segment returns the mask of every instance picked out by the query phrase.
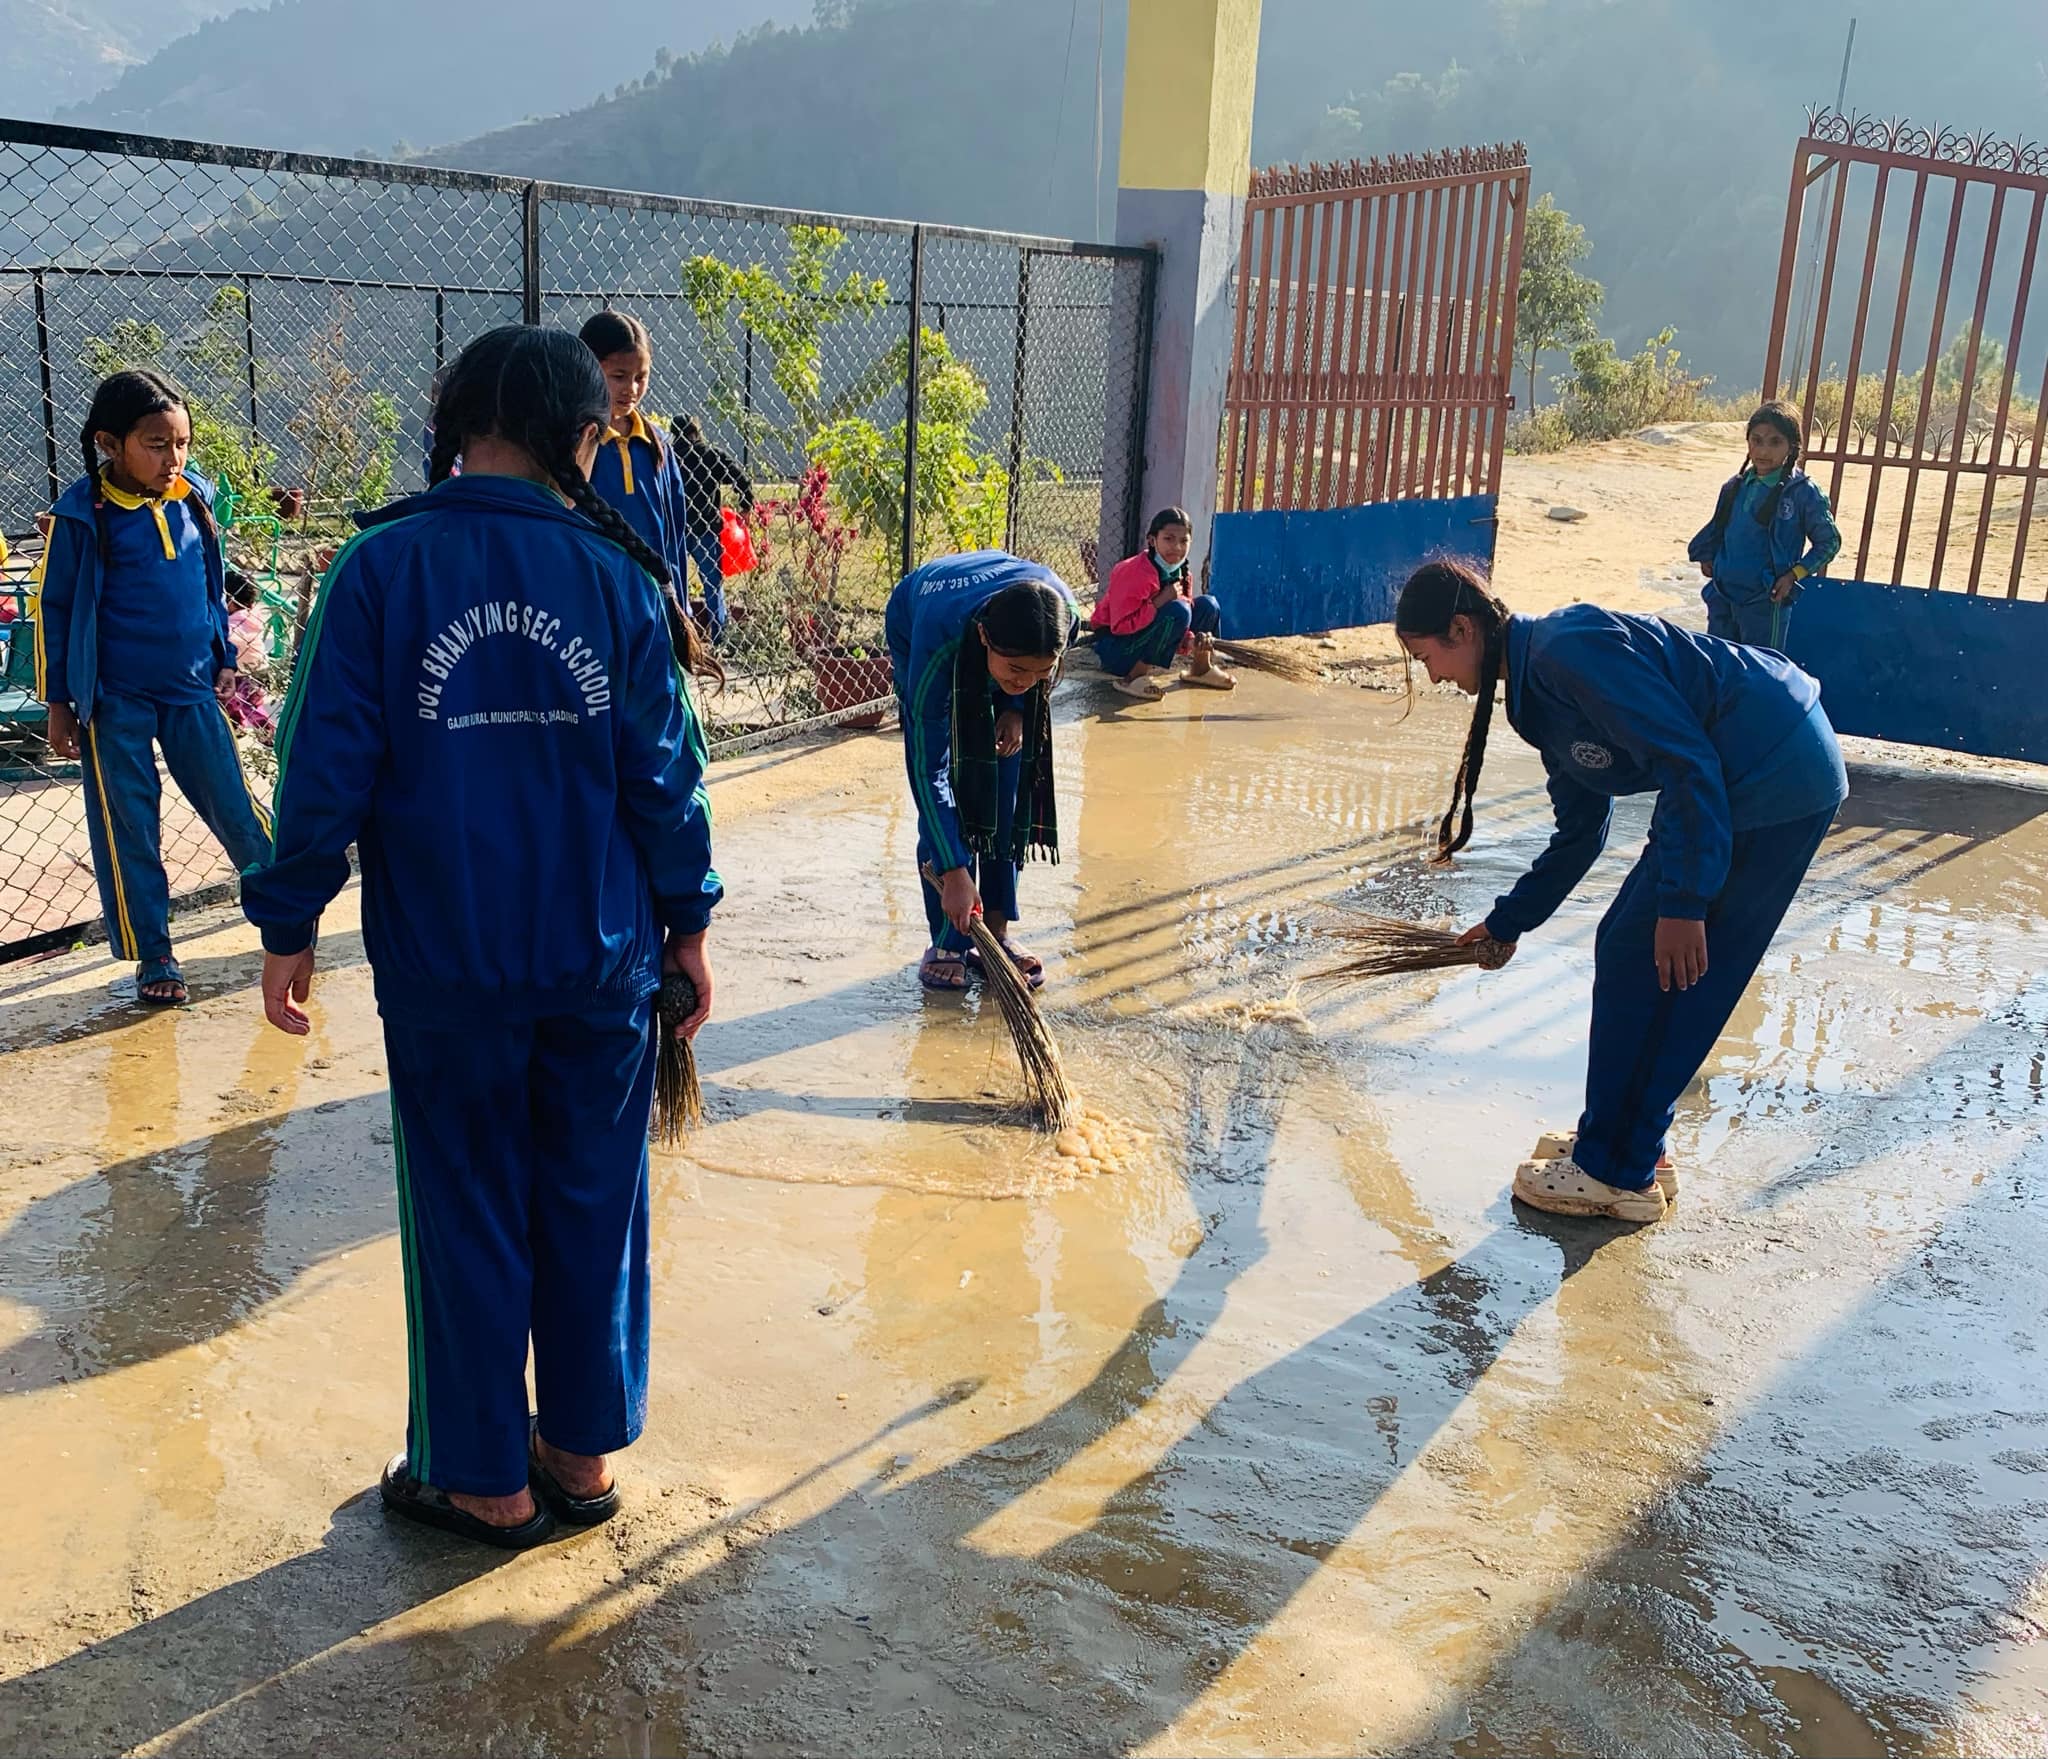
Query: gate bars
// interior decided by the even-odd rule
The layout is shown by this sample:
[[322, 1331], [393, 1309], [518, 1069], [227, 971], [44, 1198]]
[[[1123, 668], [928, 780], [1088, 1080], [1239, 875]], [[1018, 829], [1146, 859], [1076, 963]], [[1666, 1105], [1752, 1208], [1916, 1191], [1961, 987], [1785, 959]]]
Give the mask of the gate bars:
[[[1981, 134], [1815, 109], [1795, 150], [1762, 393], [1795, 401], [1808, 422], [1805, 464], [1818, 479], [1823, 464], [1839, 521], [1855, 543], [1852, 579], [1941, 589], [1953, 554], [1967, 550], [1967, 593], [2002, 590], [2009, 599], [2048, 578], [2048, 555], [2029, 556], [2048, 432], [2048, 321], [2038, 261], [2048, 203], [2048, 147]], [[1922, 489], [1940, 491], [1930, 523], [1921, 522]]]
[[1243, 228], [1232, 361], [1226, 395], [1220, 510], [1325, 508], [1399, 499], [1497, 492], [1509, 409], [1514, 328], [1529, 180], [1525, 149], [1520, 143], [1327, 165], [1285, 166], [1254, 173]]

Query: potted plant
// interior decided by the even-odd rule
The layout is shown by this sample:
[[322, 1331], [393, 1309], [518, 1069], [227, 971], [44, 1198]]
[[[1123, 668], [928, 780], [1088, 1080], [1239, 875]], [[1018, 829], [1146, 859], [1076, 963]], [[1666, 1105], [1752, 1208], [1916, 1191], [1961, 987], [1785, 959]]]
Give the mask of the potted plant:
[[[764, 500], [756, 507], [758, 575], [770, 573], [783, 601], [783, 618], [792, 651], [810, 669], [821, 714], [839, 715], [862, 704], [885, 700], [892, 691], [892, 670], [875, 614], [850, 611], [839, 598], [844, 558], [859, 537], [857, 531], [837, 518], [829, 499], [830, 477], [825, 465], [813, 463], [806, 471], [793, 498]], [[842, 721], [847, 728], [865, 729], [880, 725], [886, 711], [877, 711]]]
[[272, 487], [269, 492], [280, 518], [288, 522], [296, 522], [303, 516], [306, 495], [302, 489]]

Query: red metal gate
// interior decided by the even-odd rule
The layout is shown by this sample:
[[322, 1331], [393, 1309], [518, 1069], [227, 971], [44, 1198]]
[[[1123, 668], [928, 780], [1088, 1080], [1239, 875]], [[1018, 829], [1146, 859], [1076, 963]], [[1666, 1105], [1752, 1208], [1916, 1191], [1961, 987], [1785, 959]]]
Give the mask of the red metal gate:
[[1530, 175], [1520, 143], [1331, 165], [1287, 166], [1253, 173], [1239, 259], [1234, 347], [1226, 398], [1220, 510], [1327, 508], [1401, 499], [1497, 492], [1510, 396], [1516, 303]]
[[[2048, 148], [1818, 109], [1795, 153], [1763, 388], [1766, 397], [1784, 396], [1801, 406], [1808, 422], [1807, 469], [1827, 486], [1846, 540], [1835, 573], [1864, 582], [1941, 587], [1952, 553], [1967, 549], [1967, 586], [2013, 597], [2048, 580], [2048, 521], [2035, 521], [2048, 417], [2048, 302], [2036, 269], [2048, 206]], [[2041, 356], [2038, 397], [2029, 402], [2021, 356], [2028, 349]], [[1938, 508], [1924, 518], [1920, 502], [1938, 489]]]

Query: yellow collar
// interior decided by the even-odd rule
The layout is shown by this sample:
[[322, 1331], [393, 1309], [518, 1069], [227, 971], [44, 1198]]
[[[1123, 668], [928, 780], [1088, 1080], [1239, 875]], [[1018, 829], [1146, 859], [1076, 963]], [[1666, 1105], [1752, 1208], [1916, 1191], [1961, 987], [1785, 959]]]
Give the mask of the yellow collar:
[[630, 444], [633, 439], [651, 445], [655, 444], [654, 436], [640, 410], [635, 408], [624, 431], [608, 425], [603, 442], [616, 444], [620, 454], [623, 482], [623, 491], [628, 497], [635, 494], [635, 486]]
[[105, 499], [117, 507], [131, 511], [146, 508], [151, 512], [158, 530], [165, 557], [175, 560], [178, 550], [164, 510], [166, 502], [183, 500], [191, 494], [192, 486], [190, 480], [181, 474], [161, 498], [133, 495], [117, 487], [102, 474], [99, 480], [101, 492]]
[[125, 510], [137, 510], [150, 506], [161, 506], [164, 502], [182, 500], [188, 497], [192, 490], [190, 479], [180, 475], [162, 497], [153, 497], [131, 494], [119, 488], [110, 481], [103, 471], [99, 480], [102, 494], [107, 501]]

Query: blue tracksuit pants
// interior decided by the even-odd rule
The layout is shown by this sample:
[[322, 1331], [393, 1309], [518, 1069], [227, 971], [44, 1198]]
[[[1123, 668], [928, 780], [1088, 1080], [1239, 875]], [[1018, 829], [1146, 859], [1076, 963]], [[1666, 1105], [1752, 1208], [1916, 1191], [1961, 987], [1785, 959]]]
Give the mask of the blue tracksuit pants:
[[1793, 607], [1774, 603], [1767, 593], [1757, 598], [1738, 600], [1728, 596], [1716, 586], [1708, 589], [1704, 596], [1708, 611], [1708, 633], [1718, 638], [1783, 653]]
[[1608, 1184], [1635, 1190], [1649, 1187], [1680, 1097], [1704, 1064], [1766, 952], [1835, 815], [1833, 807], [1823, 814], [1735, 834], [1727, 882], [1705, 917], [1709, 971], [1689, 991], [1660, 991], [1653, 957], [1661, 870], [1654, 836], [1597, 931], [1586, 1110], [1579, 1121], [1575, 1160], [1586, 1173]]
[[723, 553], [722, 532], [715, 529], [707, 532], [690, 532], [685, 536], [687, 554], [697, 573], [699, 595], [714, 641], [721, 639], [730, 621], [725, 598], [722, 569]]
[[528, 1412], [525, 1368], [530, 1337], [540, 1434], [559, 1449], [594, 1455], [617, 1451], [637, 1439], [645, 1416], [649, 1323], [647, 1139], [657, 1055], [646, 1002], [557, 1018], [428, 1028], [386, 1020], [409, 1349], [408, 1455], [415, 1474], [447, 1491], [510, 1496], [527, 1483]]
[[1098, 662], [1106, 673], [1119, 678], [1127, 676], [1138, 662], [1164, 669], [1172, 664], [1182, 640], [1189, 634], [1220, 636], [1222, 632], [1221, 603], [1212, 595], [1202, 595], [1191, 601], [1178, 599], [1158, 608], [1152, 622], [1131, 636], [1118, 636], [1105, 631], [1096, 636], [1094, 645]]
[[161, 855], [161, 785], [155, 754], [159, 745], [173, 780], [241, 872], [271, 859], [271, 816], [252, 792], [243, 773], [226, 715], [214, 700], [165, 705], [146, 698], [102, 693], [82, 734], [82, 770], [88, 837], [109, 938], [119, 957], [141, 962], [170, 957], [169, 882]]
[[[969, 858], [969, 870], [987, 914], [1007, 922], [1017, 921], [1019, 868], [1012, 862], [975, 854]], [[932, 946], [957, 952], [969, 946], [966, 938], [958, 934], [944, 916], [938, 891], [922, 879], [925, 866], [937, 867], [937, 850], [921, 830], [917, 847], [919, 879]], [[1021, 773], [1022, 752], [998, 761], [998, 796], [997, 829], [999, 846], [1007, 846], [1014, 826], [1014, 806]], [[910, 705], [899, 696], [899, 712], [907, 726], [910, 716]], [[920, 781], [909, 762], [913, 795]], [[910, 760], [910, 742], [906, 739], [906, 758]]]

